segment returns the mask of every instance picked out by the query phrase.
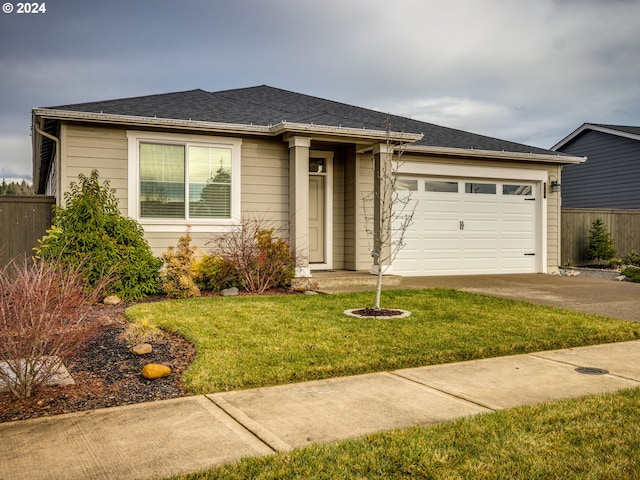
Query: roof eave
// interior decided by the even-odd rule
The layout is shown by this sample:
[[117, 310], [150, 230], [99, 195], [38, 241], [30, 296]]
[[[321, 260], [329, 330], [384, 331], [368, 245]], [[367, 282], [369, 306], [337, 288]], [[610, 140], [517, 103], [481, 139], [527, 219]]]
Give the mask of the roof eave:
[[640, 141], [640, 136], [635, 134], [593, 124], [586, 123], [564, 138], [550, 149], [556, 151], [569, 143], [585, 131], [587, 130], [591, 130], [599, 132]]
[[578, 164], [586, 161], [588, 157], [580, 157], [556, 154], [548, 154], [499, 151], [445, 147], [430, 146], [408, 145], [404, 150], [408, 152], [460, 157], [505, 160], [510, 160], [532, 162], [554, 163], [559, 164]]
[[334, 135], [344, 137], [382, 141], [388, 139], [394, 142], [411, 143], [422, 139], [423, 135], [401, 132], [389, 132], [382, 130], [366, 129], [286, 122], [270, 125], [239, 124], [151, 117], [84, 112], [42, 108], [33, 108], [34, 118], [39, 117], [64, 121], [76, 121], [144, 127], [182, 129], [196, 131], [212, 131], [240, 134], [275, 136], [286, 133], [291, 133], [311, 135]]

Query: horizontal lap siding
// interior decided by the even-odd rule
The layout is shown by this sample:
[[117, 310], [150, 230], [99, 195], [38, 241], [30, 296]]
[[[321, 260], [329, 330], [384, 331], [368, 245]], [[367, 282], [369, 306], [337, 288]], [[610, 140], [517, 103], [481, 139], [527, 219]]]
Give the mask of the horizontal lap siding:
[[373, 246], [373, 237], [366, 232], [367, 225], [366, 222], [365, 207], [367, 215], [373, 217], [373, 202], [367, 202], [366, 208], [363, 199], [373, 191], [374, 181], [374, 166], [372, 154], [362, 154], [358, 163], [359, 175], [358, 195], [354, 200], [354, 206], [356, 213], [358, 228], [358, 234], [357, 238], [358, 248], [358, 255], [356, 261], [356, 270], [371, 270], [373, 263], [371, 253]]
[[[101, 183], [105, 180], [109, 180], [110, 186], [115, 189], [121, 211], [127, 216], [128, 142], [127, 144], [126, 129], [101, 127], [90, 127], [64, 124], [61, 131], [62, 144], [61, 187], [63, 193], [68, 191], [71, 182], [77, 183], [79, 174], [90, 175], [93, 169], [97, 169]], [[63, 195], [58, 195], [59, 202], [64, 203]]]
[[590, 130], [581, 135], [561, 150], [565, 153], [578, 156], [588, 156], [587, 161], [583, 164], [567, 166], [563, 169], [563, 207], [568, 208], [600, 208], [623, 209], [640, 209], [640, 147], [639, 141], [605, 133]]
[[285, 144], [278, 140], [243, 139], [242, 148], [242, 171], [241, 202], [243, 215], [255, 216], [273, 224], [277, 228], [287, 229], [289, 217], [289, 153]]
[[[77, 182], [79, 174], [89, 175], [93, 169], [98, 169], [101, 181], [109, 180], [111, 188], [115, 188], [121, 211], [127, 216], [128, 162], [128, 143], [125, 129], [105, 127], [93, 127], [65, 124], [62, 130], [62, 192], [68, 191], [71, 182]], [[243, 215], [259, 217], [275, 227], [287, 230], [289, 217], [288, 164], [288, 151], [283, 142], [257, 139], [243, 139], [241, 158], [241, 206]], [[146, 232], [145, 236], [155, 254], [159, 255], [171, 245], [176, 245], [182, 233], [168, 232]], [[214, 236], [209, 233], [192, 233], [193, 245], [205, 250], [211, 247], [206, 245]]]

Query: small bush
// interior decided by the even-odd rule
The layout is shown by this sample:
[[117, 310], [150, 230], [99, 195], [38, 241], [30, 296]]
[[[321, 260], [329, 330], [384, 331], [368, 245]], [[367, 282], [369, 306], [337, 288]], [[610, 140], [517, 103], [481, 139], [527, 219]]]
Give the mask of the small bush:
[[97, 329], [87, 318], [91, 304], [97, 299], [105, 280], [95, 283], [90, 293], [87, 289], [80, 266], [70, 269], [52, 261], [26, 261], [22, 264], [12, 263], [0, 271], [0, 361], [6, 362], [7, 368], [0, 368], [0, 379], [17, 398], [29, 398], [37, 388], [45, 383], [54, 375], [69, 356], [88, 344]]
[[624, 269], [623, 269], [621, 273], [631, 282], [640, 283], [640, 268], [632, 266]]
[[285, 240], [276, 236], [274, 228], [267, 228], [261, 220], [244, 218], [240, 228], [218, 237], [214, 241], [214, 253], [233, 264], [238, 271], [241, 288], [251, 293], [262, 293], [272, 288], [288, 287], [295, 275], [296, 257]]
[[114, 280], [106, 294], [116, 294], [125, 299], [131, 300], [158, 293], [160, 287], [159, 270], [163, 261], [154, 257], [144, 237], [144, 232], [138, 223], [122, 215], [119, 209], [115, 191], [109, 187], [108, 180], [101, 185], [98, 177], [98, 173], [95, 169], [88, 178], [80, 173], [78, 183], [71, 183], [69, 190], [65, 195], [66, 208], [56, 207], [54, 215], [53, 225], [39, 242], [39, 246], [36, 250], [36, 257], [44, 259], [54, 259], [71, 268], [82, 266], [82, 272], [87, 282], [92, 285], [99, 281], [107, 271]]
[[196, 263], [196, 251], [189, 245], [192, 239], [188, 230], [184, 236], [180, 237], [177, 247], [170, 246], [162, 255], [165, 265], [161, 272], [162, 285], [164, 290], [168, 297], [173, 298], [190, 298], [200, 296], [200, 290], [194, 280], [195, 274], [194, 267]]
[[632, 251], [627, 254], [621, 259], [621, 264], [624, 265], [635, 266], [640, 267], [640, 253], [639, 253], [635, 251]]
[[607, 227], [602, 220], [598, 218], [592, 224], [589, 234], [588, 245], [588, 249], [586, 253], [586, 258], [589, 260], [594, 260], [599, 261], [612, 259], [616, 254], [616, 250], [614, 247], [614, 241], [611, 237]]
[[204, 255], [195, 267], [196, 273], [196, 279], [201, 289], [209, 291], [217, 292], [227, 288], [236, 287], [241, 287], [240, 276], [238, 269], [232, 261], [215, 254]]

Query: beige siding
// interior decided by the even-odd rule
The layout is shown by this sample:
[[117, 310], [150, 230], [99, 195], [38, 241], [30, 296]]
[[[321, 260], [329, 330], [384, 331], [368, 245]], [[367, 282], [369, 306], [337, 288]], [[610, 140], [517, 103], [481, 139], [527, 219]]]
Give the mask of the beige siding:
[[256, 216], [274, 224], [276, 228], [288, 228], [289, 214], [289, 153], [286, 144], [278, 140], [243, 139], [242, 150], [242, 185], [241, 206], [243, 215]]
[[[77, 182], [79, 174], [89, 175], [93, 169], [97, 169], [101, 180], [109, 180], [111, 187], [116, 189], [116, 196], [123, 214], [127, 215], [127, 191], [128, 165], [127, 161], [128, 149], [126, 130], [118, 128], [96, 127], [90, 127], [72, 124], [63, 124], [61, 131], [61, 165], [60, 186], [63, 193], [67, 191], [71, 182]], [[59, 202], [64, 203], [64, 195], [56, 195]]]
[[[371, 270], [373, 262], [372, 263], [371, 251], [373, 247], [373, 239], [367, 234], [366, 227], [366, 223], [365, 206], [363, 200], [373, 189], [374, 168], [373, 157], [370, 153], [359, 155], [358, 168], [359, 176], [357, 197], [355, 199], [356, 216], [357, 220], [358, 230], [356, 238], [357, 249], [356, 254], [356, 270]], [[369, 202], [366, 207], [368, 216], [373, 216], [373, 203]]]

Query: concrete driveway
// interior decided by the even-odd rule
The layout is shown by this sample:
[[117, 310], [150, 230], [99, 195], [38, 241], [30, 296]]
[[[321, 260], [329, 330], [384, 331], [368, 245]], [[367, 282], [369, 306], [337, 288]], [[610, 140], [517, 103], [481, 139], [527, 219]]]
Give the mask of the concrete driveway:
[[432, 277], [404, 277], [402, 285], [394, 288], [448, 288], [514, 299], [587, 313], [593, 313], [625, 320], [640, 321], [640, 284], [599, 279], [560, 276], [544, 274], [513, 274], [505, 275], [452, 276]]

